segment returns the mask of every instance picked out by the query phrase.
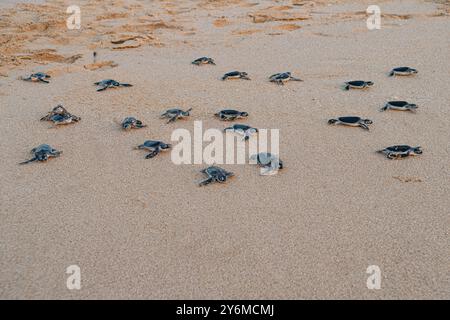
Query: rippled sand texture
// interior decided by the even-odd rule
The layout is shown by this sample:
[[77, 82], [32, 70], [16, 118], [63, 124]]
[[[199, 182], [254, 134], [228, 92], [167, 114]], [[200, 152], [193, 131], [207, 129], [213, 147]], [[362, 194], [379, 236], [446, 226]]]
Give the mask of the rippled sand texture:
[[[49, 0], [44, 4], [0, 4], [0, 179], [0, 298], [163, 298], [223, 299], [228, 298], [342, 298], [385, 299], [450, 298], [448, 276], [450, 198], [449, 151], [450, 94], [449, 75], [450, 22], [449, 1], [377, 1], [382, 10], [382, 30], [368, 31], [366, 9], [373, 1], [266, 1], [244, 0], [222, 1], [77, 1], [82, 11], [82, 30], [66, 29], [67, 8], [72, 1]], [[203, 120], [203, 129], [228, 127], [212, 115], [223, 108], [238, 108], [251, 114], [242, 122], [259, 128], [280, 129], [280, 152], [286, 168], [276, 176], [262, 177], [252, 165], [222, 165], [236, 175], [225, 185], [196, 186], [203, 165], [173, 165], [168, 152], [146, 161], [145, 153], [132, 149], [148, 139], [161, 139], [168, 142], [175, 127], [193, 131], [193, 120]], [[79, 123], [55, 129], [38, 120], [60, 102], [81, 119]], [[423, 146], [423, 156], [391, 162], [374, 151], [398, 143]], [[46, 142], [63, 151], [63, 156], [48, 162], [19, 166], [29, 155], [30, 148]], [[370, 131], [327, 124], [328, 118], [353, 114], [374, 120]], [[171, 107], [193, 108], [191, 118], [168, 125], [158, 115]], [[378, 111], [389, 100], [406, 100], [420, 105], [417, 113]], [[79, 264], [82, 274], [82, 290], [73, 292], [66, 288], [66, 267]], [[268, 81], [268, 75], [288, 70], [305, 81], [278, 86]], [[96, 93], [94, 82], [110, 77], [135, 86]], [[382, 290], [367, 290], [367, 266], [378, 265], [382, 272]], [[136, 116], [149, 126], [143, 129], [123, 133], [116, 123], [127, 116]], [[362, 79], [376, 83], [369, 91], [341, 91], [343, 81]], [[19, 81], [18, 77], [38, 71], [48, 72], [53, 76], [49, 85]], [[415, 67], [420, 71], [416, 77], [387, 77], [390, 68], [403, 65]], [[252, 81], [218, 81], [223, 74], [233, 70], [248, 71]], [[205, 55], [213, 57], [218, 65], [197, 67], [190, 64], [193, 59]]]

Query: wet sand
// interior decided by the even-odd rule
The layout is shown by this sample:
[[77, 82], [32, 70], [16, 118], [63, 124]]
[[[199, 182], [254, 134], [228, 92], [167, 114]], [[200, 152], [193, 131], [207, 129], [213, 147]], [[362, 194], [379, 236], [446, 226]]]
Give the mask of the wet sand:
[[[347, 299], [449, 299], [449, 145], [450, 97], [448, 53], [450, 47], [448, 5], [421, 1], [383, 1], [380, 5], [385, 16], [381, 30], [367, 31], [364, 12], [370, 2], [334, 1], [329, 6], [323, 1], [298, 6], [289, 1], [277, 3], [274, 9], [266, 2], [215, 1], [157, 2], [151, 8], [146, 1], [81, 1], [84, 23], [81, 31], [64, 31], [65, 1], [48, 1], [45, 6], [20, 5], [2, 12], [0, 25], [6, 27], [2, 35], [0, 91], [0, 171], [2, 179], [0, 197], [0, 297], [8, 299], [108, 299], [119, 298], [182, 299]], [[275, 176], [261, 177], [254, 165], [222, 165], [237, 175], [225, 185], [195, 186], [204, 165], [173, 165], [168, 152], [150, 160], [132, 148], [147, 139], [169, 140], [174, 128], [193, 130], [193, 120], [202, 120], [204, 129], [229, 126], [212, 116], [222, 108], [240, 108], [251, 115], [243, 122], [259, 128], [280, 129], [280, 155], [286, 168]], [[79, 123], [56, 129], [38, 119], [60, 102], [83, 119]], [[424, 155], [400, 161], [389, 161], [374, 151], [395, 144], [422, 145]], [[42, 163], [19, 166], [29, 155], [30, 148], [46, 142], [64, 151], [62, 157]], [[328, 119], [344, 115], [357, 115], [374, 120], [369, 133], [358, 128], [326, 125]], [[191, 118], [168, 125], [158, 117], [161, 112], [173, 106], [193, 107]], [[378, 112], [387, 100], [404, 100], [419, 104], [418, 112]], [[65, 268], [75, 264], [81, 267], [82, 290], [67, 290]], [[366, 289], [366, 267], [377, 264], [382, 270], [382, 290]], [[132, 115], [144, 121], [150, 127], [123, 133], [114, 121]], [[268, 82], [268, 75], [289, 70], [305, 81], [278, 86]], [[109, 77], [135, 86], [97, 93], [92, 83]], [[18, 81], [17, 77], [36, 71], [49, 71], [53, 77], [50, 85]], [[375, 86], [365, 91], [343, 91], [339, 88], [345, 80], [374, 80]], [[388, 78], [387, 71], [402, 64], [418, 68], [418, 76]], [[222, 74], [235, 69], [248, 72], [253, 81], [218, 81]], [[203, 54], [214, 58], [218, 66], [195, 67], [189, 63]], [[90, 68], [92, 50], [99, 52], [98, 61], [112, 61], [106, 68]], [[275, 21], [255, 22], [254, 17], [267, 17], [267, 9]], [[137, 37], [118, 45], [111, 42], [130, 36]], [[119, 45], [131, 45], [137, 48], [115, 48]], [[107, 5], [116, 3], [113, 11]]]

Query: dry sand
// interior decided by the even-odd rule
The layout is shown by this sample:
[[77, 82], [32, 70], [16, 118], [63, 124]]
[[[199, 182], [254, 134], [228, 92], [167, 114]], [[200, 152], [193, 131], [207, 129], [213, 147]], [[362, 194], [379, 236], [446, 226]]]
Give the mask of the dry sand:
[[[119, 1], [81, 1], [83, 30], [66, 31], [65, 24], [67, 1], [48, 0], [45, 5], [8, 5], [0, 13], [0, 74], [0, 161], [1, 165], [0, 298], [90, 299], [131, 298], [175, 299], [276, 298], [299, 299], [328, 298], [397, 299], [449, 299], [449, 215], [450, 67], [449, 6], [443, 1], [379, 1], [384, 16], [381, 30], [368, 31], [364, 11], [371, 2], [361, 1]], [[147, 139], [170, 139], [173, 128], [193, 129], [193, 120], [203, 120], [203, 128], [222, 128], [227, 125], [214, 119], [212, 114], [225, 107], [241, 108], [251, 114], [245, 122], [260, 128], [281, 129], [280, 152], [287, 168], [276, 176], [261, 177], [253, 165], [223, 165], [237, 175], [226, 185], [194, 186], [200, 177], [201, 165], [173, 165], [167, 153], [150, 160], [131, 148]], [[38, 119], [59, 102], [83, 119], [80, 123], [53, 130]], [[423, 156], [392, 162], [373, 152], [377, 149], [399, 143], [423, 146]], [[64, 155], [45, 164], [16, 165], [28, 157], [29, 148], [47, 142], [64, 151]], [[330, 117], [356, 114], [374, 120], [370, 133], [354, 128], [326, 126]], [[192, 118], [169, 125], [157, 118], [161, 111], [172, 106], [193, 107]], [[378, 112], [386, 100], [405, 99], [420, 105], [418, 113]], [[280, 87], [267, 82], [268, 75], [288, 69], [306, 81]], [[145, 121], [150, 127], [126, 133], [119, 130], [115, 121], [131, 114]], [[67, 290], [65, 269], [74, 263], [82, 267], [82, 290]], [[132, 87], [96, 93], [92, 83], [108, 77], [136, 85]], [[376, 86], [366, 91], [340, 91], [341, 82], [354, 79], [373, 80]], [[382, 272], [382, 290], [367, 290], [367, 266], [379, 265]], [[33, 71], [49, 71], [54, 76], [49, 86], [16, 80]], [[414, 66], [421, 72], [413, 78], [388, 78], [389, 68], [402, 65]], [[223, 73], [235, 69], [248, 71], [253, 81], [218, 82]], [[189, 62], [201, 55], [213, 56], [218, 66], [193, 67]], [[91, 50], [99, 51], [99, 65], [92, 67]]]

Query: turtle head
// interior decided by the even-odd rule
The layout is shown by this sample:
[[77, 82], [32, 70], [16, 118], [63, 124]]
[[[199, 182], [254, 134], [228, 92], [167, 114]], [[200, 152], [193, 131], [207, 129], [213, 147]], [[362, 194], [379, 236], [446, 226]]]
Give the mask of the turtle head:
[[337, 121], [337, 119], [330, 119], [329, 121], [328, 119], [328, 124], [335, 124]]
[[227, 177], [225, 174], [221, 173], [217, 175], [216, 180], [220, 183], [222, 183], [226, 181]]
[[167, 149], [171, 148], [171, 144], [161, 143], [160, 146], [161, 149]]
[[131, 129], [132, 125], [132, 123], [130, 122], [126, 122], [122, 124], [122, 128], [125, 130], [127, 130]]
[[418, 106], [415, 104], [408, 104], [408, 109], [412, 110], [413, 109], [418, 109]]
[[412, 152], [417, 155], [419, 155], [423, 153], [423, 152], [420, 146], [412, 148]]
[[39, 161], [47, 161], [48, 159], [48, 154], [43, 152], [39, 153], [36, 154], [36, 159]]
[[413, 74], [417, 74], [419, 72], [417, 70], [413, 68], [409, 68], [409, 72]]
[[240, 115], [242, 117], [248, 117], [248, 113], [246, 112], [241, 112]]
[[368, 86], [373, 86], [374, 84], [375, 83], [371, 81], [367, 81], [366, 84]]
[[185, 116], [189, 116], [190, 115], [190, 111], [192, 111], [192, 108], [187, 109], [189, 110], [183, 111], [182, 110], [182, 115]]
[[369, 119], [365, 119], [362, 121], [366, 124], [372, 124], [373, 122], [373, 121]]

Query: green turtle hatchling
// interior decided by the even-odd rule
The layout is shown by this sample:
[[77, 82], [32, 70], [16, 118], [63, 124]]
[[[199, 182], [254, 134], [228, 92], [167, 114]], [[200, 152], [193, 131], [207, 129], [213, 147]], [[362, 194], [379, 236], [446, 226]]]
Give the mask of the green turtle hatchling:
[[178, 119], [184, 118], [190, 116], [190, 111], [192, 111], [192, 108], [189, 109], [185, 111], [182, 110], [177, 108], [172, 109], [167, 110], [162, 114], [161, 114], [160, 118], [169, 118], [168, 123], [176, 121]]
[[47, 80], [51, 78], [51, 76], [47, 74], [42, 72], [37, 72], [39, 73], [34, 73], [27, 77], [22, 77], [21, 79], [25, 81], [38, 82], [46, 83], [47, 84], [50, 82]]
[[43, 162], [48, 160], [49, 158], [54, 157], [59, 157], [62, 153], [62, 151], [59, 151], [51, 147], [50, 145], [46, 144], [42, 144], [37, 147], [32, 149], [31, 153], [35, 156], [29, 160], [20, 163], [21, 165], [29, 163], [36, 161]]
[[292, 72], [284, 72], [282, 73], [278, 73], [270, 76], [269, 79], [270, 82], [273, 82], [280, 85], [284, 85], [285, 82], [290, 81], [304, 81], [300, 79], [292, 76], [291, 73]]
[[368, 125], [373, 123], [372, 120], [368, 119], [363, 119], [359, 117], [353, 116], [344, 116], [346, 117], [341, 117], [334, 119], [330, 119], [327, 124], [339, 124], [349, 126], [360, 127], [366, 130], [370, 130], [369, 129]]
[[248, 77], [248, 73], [247, 72], [233, 71], [228, 73], [227, 73], [223, 75], [222, 80], [235, 79], [239, 79], [252, 80]]
[[225, 128], [224, 131], [225, 132], [234, 132], [239, 134], [243, 136], [244, 138], [244, 140], [248, 140], [252, 134], [257, 133], [258, 131], [258, 129], [247, 125], [241, 124], [234, 124], [233, 126]]
[[207, 64], [216, 65], [213, 59], [208, 57], [201, 57], [195, 60], [191, 63], [198, 66]]
[[121, 83], [117, 81], [111, 79], [107, 79], [105, 80], [104, 80], [94, 83], [98, 88], [97, 87], [97, 91], [103, 91], [109, 88], [126, 87], [132, 87], [132, 85], [127, 83]]
[[353, 81], [345, 82], [344, 86], [344, 90], [357, 89], [365, 89], [370, 87], [374, 85], [374, 82], [370, 81], [369, 81], [355, 80], [357, 81]]
[[283, 163], [279, 158], [279, 157], [273, 154], [265, 152], [260, 152], [262, 153], [255, 154], [250, 157], [251, 161], [256, 163], [257, 164], [261, 167], [261, 171], [260, 174], [263, 175], [271, 175], [276, 174], [279, 170], [283, 169]]
[[145, 125], [139, 120], [134, 117], [126, 117], [121, 123], [121, 125], [122, 129], [127, 130], [129, 130], [133, 128], [137, 129], [147, 127], [147, 125]]
[[418, 71], [416, 69], [408, 67], [397, 67], [395, 68], [394, 68], [390, 71], [389, 76], [395, 76], [393, 75], [400, 76], [408, 76], [413, 75], [418, 73]]
[[42, 121], [50, 121], [52, 122], [54, 126], [63, 125], [77, 122], [81, 120], [81, 118], [70, 113], [61, 105], [58, 105], [52, 109], [48, 114], [40, 119]]
[[238, 110], [224, 109], [226, 110], [221, 110], [220, 112], [213, 114], [221, 120], [226, 121], [232, 121], [234, 120], [248, 117], [248, 113], [246, 112], [236, 111]]
[[380, 110], [383, 111], [390, 110], [390, 109], [394, 110], [407, 111], [416, 111], [418, 108], [419, 107], [415, 104], [409, 103], [406, 101], [390, 101], [385, 104], [385, 106]]
[[376, 151], [379, 153], [383, 153], [389, 159], [400, 159], [411, 156], [421, 155], [423, 152], [421, 147], [420, 146], [414, 147], [412, 147], [408, 145], [394, 145], [396, 146], [391, 146], [381, 150]]
[[170, 149], [171, 147], [172, 146], [161, 141], [151, 140], [147, 140], [142, 144], [136, 147], [136, 149], [142, 149], [150, 151], [150, 153], [144, 158], [149, 159], [155, 157], [160, 151]]
[[207, 177], [207, 178], [199, 182], [199, 186], [202, 186], [207, 185], [213, 182], [225, 183], [224, 182], [230, 177], [234, 176], [234, 173], [230, 172], [227, 171], [219, 167], [215, 166], [211, 166], [201, 170], [201, 173], [204, 173]]

